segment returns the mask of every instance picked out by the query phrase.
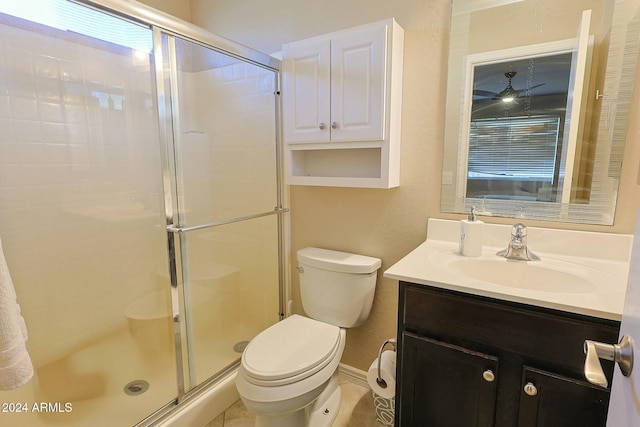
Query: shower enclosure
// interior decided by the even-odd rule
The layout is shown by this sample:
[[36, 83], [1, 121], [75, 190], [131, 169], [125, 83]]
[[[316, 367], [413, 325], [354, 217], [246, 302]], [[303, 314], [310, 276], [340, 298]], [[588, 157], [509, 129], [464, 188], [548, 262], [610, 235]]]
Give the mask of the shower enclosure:
[[236, 366], [245, 342], [282, 317], [284, 296], [283, 209], [278, 130], [278, 61], [136, 3], [107, 0], [88, 2], [17, 0], [0, 4], [0, 237], [29, 335], [27, 346], [36, 372], [30, 382], [14, 391], [0, 391], [0, 425], [122, 426], [149, 423]]

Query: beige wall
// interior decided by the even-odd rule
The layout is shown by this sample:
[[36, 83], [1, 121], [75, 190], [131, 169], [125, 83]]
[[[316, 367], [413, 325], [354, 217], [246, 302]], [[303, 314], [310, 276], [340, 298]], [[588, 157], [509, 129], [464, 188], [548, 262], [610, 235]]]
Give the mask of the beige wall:
[[190, 21], [191, 15], [190, 8], [190, 4], [189, 0], [136, 0], [138, 1], [152, 7], [184, 20], [186, 21]]
[[192, 22], [213, 32], [267, 53], [278, 52], [285, 43], [386, 18], [393, 17], [406, 29], [419, 30], [438, 28], [442, 25], [443, 7], [448, 11], [449, 0], [405, 0], [398, 2], [379, 0], [332, 0], [316, 1], [284, 0], [190, 0]]
[[[538, 0], [534, 1], [513, 3], [497, 7], [483, 9], [471, 12], [469, 33], [475, 36], [469, 38], [469, 53], [485, 52], [489, 50], [505, 49], [516, 46], [524, 46], [572, 38], [576, 37], [576, 33], [582, 18], [580, 11], [590, 9], [593, 17], [590, 24], [590, 34], [600, 35], [602, 31], [605, 1], [601, 0]], [[500, 23], [499, 27], [495, 26], [496, 21]], [[486, 30], [491, 27], [494, 31]]]
[[[266, 52], [276, 52], [285, 43], [393, 16], [405, 29], [405, 61], [403, 106], [401, 184], [398, 189], [385, 190], [309, 187], [291, 186], [292, 251], [311, 245], [365, 254], [382, 258], [382, 272], [424, 240], [428, 217], [460, 219], [460, 215], [439, 213], [445, 92], [447, 73], [448, 38], [450, 0], [407, 0], [400, 2], [381, 0], [329, 0], [322, 2], [301, 2], [297, 0], [256, 0], [239, 2], [235, 0], [190, 0], [191, 21], [218, 34]], [[396, 334], [397, 282], [383, 278], [380, 274], [374, 306], [370, 318], [363, 326], [349, 330], [343, 362], [366, 371], [383, 340]], [[584, 226], [556, 223], [528, 221], [529, 225], [628, 233], [633, 233], [636, 209], [640, 195], [636, 182], [640, 148], [631, 142], [627, 147], [615, 226], [608, 227]], [[631, 115], [630, 142], [640, 135], [639, 110], [635, 108]], [[296, 274], [292, 274], [295, 311], [302, 312]], [[511, 224], [514, 220], [491, 218], [490, 222]]]

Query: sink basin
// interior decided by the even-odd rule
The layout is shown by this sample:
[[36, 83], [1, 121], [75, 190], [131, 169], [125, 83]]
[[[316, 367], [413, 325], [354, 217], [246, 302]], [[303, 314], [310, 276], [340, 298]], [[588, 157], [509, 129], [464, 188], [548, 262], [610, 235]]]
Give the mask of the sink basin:
[[[508, 260], [497, 258], [467, 259], [461, 259], [450, 262], [448, 267], [470, 278], [503, 286], [542, 292], [568, 293], [575, 294], [584, 294], [596, 292], [596, 285], [586, 277], [588, 270], [584, 275], [578, 275], [566, 270], [576, 269], [575, 265], [559, 266], [563, 269], [557, 269], [540, 262], [532, 262]], [[584, 266], [585, 271], [590, 267]]]
[[530, 227], [528, 238], [533, 250], [542, 260], [533, 262], [508, 260], [495, 254], [506, 247], [512, 229], [512, 225], [494, 224], [484, 224], [483, 249], [480, 257], [466, 257], [459, 254], [459, 221], [430, 218], [427, 235], [427, 240], [385, 271], [384, 277], [410, 283], [504, 301], [519, 303], [572, 313], [619, 321], [622, 314], [629, 273], [630, 255], [634, 236], [610, 233], [538, 228]]

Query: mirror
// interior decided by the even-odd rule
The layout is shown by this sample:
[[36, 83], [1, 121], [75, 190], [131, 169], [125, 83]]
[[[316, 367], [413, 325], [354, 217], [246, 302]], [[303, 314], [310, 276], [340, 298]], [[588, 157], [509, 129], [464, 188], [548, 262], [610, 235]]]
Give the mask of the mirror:
[[441, 205], [441, 212], [467, 212], [475, 205], [480, 214], [509, 217], [596, 224], [613, 224], [617, 193], [638, 55], [640, 20], [640, 0], [453, 0], [448, 74]]

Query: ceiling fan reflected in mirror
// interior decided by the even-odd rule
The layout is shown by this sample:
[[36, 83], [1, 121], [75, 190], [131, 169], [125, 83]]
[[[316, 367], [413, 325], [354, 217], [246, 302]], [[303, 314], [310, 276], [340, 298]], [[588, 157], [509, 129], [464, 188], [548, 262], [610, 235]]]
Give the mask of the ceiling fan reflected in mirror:
[[541, 83], [533, 86], [529, 88], [519, 89], [514, 89], [512, 85], [512, 79], [516, 76], [517, 72], [513, 71], [509, 71], [504, 74], [508, 81], [506, 88], [501, 91], [497, 93], [489, 91], [483, 90], [474, 90], [473, 93], [474, 96], [478, 96], [486, 98], [490, 98], [494, 100], [501, 100], [507, 103], [515, 101], [515, 99], [519, 97], [521, 93], [541, 86], [546, 83]]

